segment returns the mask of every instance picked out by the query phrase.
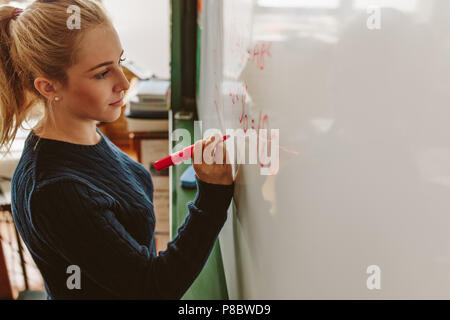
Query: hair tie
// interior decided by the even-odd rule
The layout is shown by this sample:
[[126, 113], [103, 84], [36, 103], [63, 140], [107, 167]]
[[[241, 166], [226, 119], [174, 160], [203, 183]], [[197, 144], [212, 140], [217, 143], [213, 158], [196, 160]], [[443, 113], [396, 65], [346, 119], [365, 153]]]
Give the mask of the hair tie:
[[15, 8], [12, 12], [11, 15], [11, 19], [15, 20], [23, 11], [23, 10], [19, 8]]

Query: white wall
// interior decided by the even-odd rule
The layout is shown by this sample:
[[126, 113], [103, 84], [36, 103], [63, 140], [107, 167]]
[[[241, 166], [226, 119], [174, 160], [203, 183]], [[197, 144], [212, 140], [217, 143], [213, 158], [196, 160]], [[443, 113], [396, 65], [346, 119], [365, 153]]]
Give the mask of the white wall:
[[121, 0], [103, 0], [103, 4], [108, 11], [112, 19], [120, 38], [125, 51], [125, 57], [150, 70], [159, 77], [164, 78], [170, 78], [170, 4], [169, 0], [129, 0], [125, 1]]

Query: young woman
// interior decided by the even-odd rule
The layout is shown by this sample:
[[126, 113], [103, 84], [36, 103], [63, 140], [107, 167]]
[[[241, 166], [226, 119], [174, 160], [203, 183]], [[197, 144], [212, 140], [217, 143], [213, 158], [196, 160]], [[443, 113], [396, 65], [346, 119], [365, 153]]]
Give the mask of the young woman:
[[[29, 134], [20, 160], [12, 178], [12, 211], [15, 223], [44, 279], [48, 299], [180, 299], [200, 272], [227, 217], [227, 209], [232, 198], [234, 186], [230, 164], [224, 164], [227, 153], [224, 145], [217, 136], [196, 142], [195, 149], [222, 150], [223, 160], [209, 165], [206, 160], [194, 165], [197, 176], [198, 191], [195, 200], [188, 204], [189, 213], [175, 238], [157, 255], [154, 242], [155, 216], [153, 210], [153, 183], [149, 172], [115, 146], [96, 126], [96, 121], [113, 122], [120, 116], [123, 95], [129, 86], [121, 68], [123, 50], [116, 32], [103, 8], [95, 0], [62, 0], [58, 1], [35, 1], [23, 11], [7, 6], [0, 8], [0, 101], [1, 113], [0, 146], [8, 145], [14, 138], [18, 128], [27, 117], [34, 105], [41, 102], [45, 107], [45, 115]], [[72, 5], [78, 6], [80, 15], [80, 28], [69, 28], [68, 20], [72, 13], [67, 8]], [[77, 271], [81, 277], [79, 283], [70, 279]], [[202, 157], [215, 156], [212, 151]]]

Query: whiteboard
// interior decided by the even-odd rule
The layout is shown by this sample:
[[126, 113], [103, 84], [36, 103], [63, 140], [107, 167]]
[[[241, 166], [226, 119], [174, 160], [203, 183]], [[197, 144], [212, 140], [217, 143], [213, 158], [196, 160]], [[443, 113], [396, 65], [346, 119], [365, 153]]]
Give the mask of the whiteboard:
[[236, 189], [229, 217], [220, 235], [220, 241], [230, 299], [389, 299], [450, 298], [450, 19], [450, 0], [404, 0], [380, 1], [334, 0], [203, 0], [199, 21], [201, 30], [200, 85], [197, 108], [204, 128], [242, 128], [242, 96], [248, 124], [256, 124], [265, 114], [267, 127], [279, 130], [279, 171], [273, 175], [262, 175], [258, 164], [240, 164], [236, 174]]

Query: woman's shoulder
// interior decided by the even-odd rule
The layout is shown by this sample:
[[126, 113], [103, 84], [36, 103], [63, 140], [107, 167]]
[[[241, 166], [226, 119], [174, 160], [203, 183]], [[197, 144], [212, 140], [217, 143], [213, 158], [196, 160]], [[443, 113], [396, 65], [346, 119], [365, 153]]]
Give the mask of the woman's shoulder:
[[94, 192], [108, 196], [99, 185], [95, 184], [96, 179], [97, 171], [78, 165], [74, 165], [64, 157], [51, 156], [47, 155], [43, 156], [43, 153], [31, 153], [26, 147], [13, 174], [11, 182], [11, 187], [12, 197], [18, 201], [25, 203], [30, 199], [32, 195], [42, 191], [57, 187], [62, 191], [67, 190], [76, 190], [80, 193]]

